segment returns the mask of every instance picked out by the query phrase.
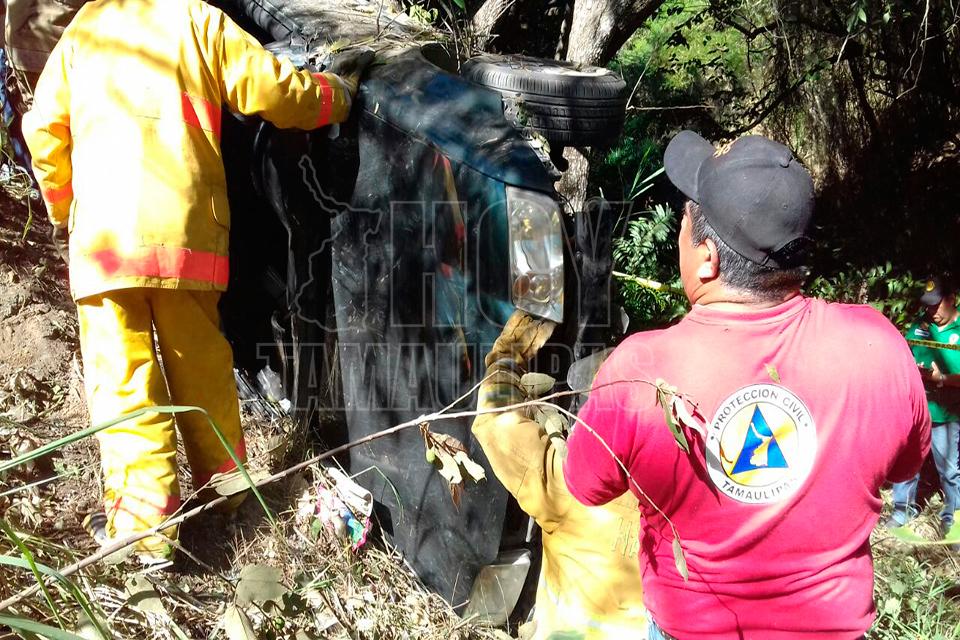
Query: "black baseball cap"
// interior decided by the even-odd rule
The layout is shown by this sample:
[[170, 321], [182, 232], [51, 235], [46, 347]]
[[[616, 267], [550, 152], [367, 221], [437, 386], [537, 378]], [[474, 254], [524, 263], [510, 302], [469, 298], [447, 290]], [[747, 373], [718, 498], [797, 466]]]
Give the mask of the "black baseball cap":
[[699, 205], [706, 220], [721, 239], [738, 254], [755, 263], [777, 269], [791, 268], [802, 264], [811, 241], [805, 234], [813, 212], [814, 192], [812, 177], [786, 146], [758, 135], [742, 137], [718, 149], [693, 131], [685, 130], [677, 134], [666, 147], [664, 165], [667, 176], [678, 189]]
[[952, 285], [947, 279], [934, 276], [927, 279], [919, 300], [922, 305], [927, 306], [939, 305], [943, 298], [953, 292]]

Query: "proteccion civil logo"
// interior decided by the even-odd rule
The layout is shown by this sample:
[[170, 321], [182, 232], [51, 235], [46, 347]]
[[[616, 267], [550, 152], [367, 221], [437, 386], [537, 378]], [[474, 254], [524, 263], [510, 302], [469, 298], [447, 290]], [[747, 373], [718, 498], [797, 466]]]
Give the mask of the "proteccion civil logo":
[[809, 410], [795, 394], [783, 386], [771, 384], [757, 384], [744, 387], [731, 394], [719, 407], [709, 427], [706, 444], [708, 469], [711, 479], [721, 492], [738, 501], [751, 504], [767, 504], [782, 500], [796, 491], [810, 474], [817, 452], [816, 428]]

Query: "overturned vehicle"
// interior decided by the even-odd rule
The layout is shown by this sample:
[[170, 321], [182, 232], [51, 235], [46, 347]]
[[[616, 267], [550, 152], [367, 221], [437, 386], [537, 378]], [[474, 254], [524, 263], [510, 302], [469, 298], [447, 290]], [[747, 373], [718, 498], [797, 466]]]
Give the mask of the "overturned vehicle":
[[[282, 378], [283, 400], [299, 423], [319, 426], [319, 436], [328, 446], [350, 442], [457, 404], [462, 411], [476, 405], [472, 390], [483, 376], [483, 357], [515, 308], [562, 323], [537, 363], [540, 370], [562, 377], [571, 363], [609, 345], [617, 329], [609, 294], [611, 216], [601, 202], [577, 212], [564, 207], [555, 189], [564, 145], [599, 145], [614, 139], [622, 125], [625, 101], [623, 80], [604, 70], [518, 57], [480, 56], [459, 65], [440, 44], [391, 46], [365, 78], [349, 122], [312, 133], [277, 130], [260, 121], [232, 122], [223, 133], [233, 215], [231, 283], [223, 304], [224, 328], [234, 346], [238, 367], [252, 377], [268, 366]], [[536, 530], [498, 482], [470, 433], [471, 418], [437, 420], [431, 428], [456, 437], [486, 470], [486, 482], [468, 483], [453, 501], [447, 482], [425, 461], [423, 435], [416, 429], [407, 429], [353, 448], [341, 463], [374, 495], [376, 520], [425, 583], [461, 609], [505, 620], [536, 560]], [[275, 54], [318, 69], [331, 55], [313, 44], [338, 38], [323, 31], [322, 16], [298, 5], [280, 6], [243, 3], [234, 12], [265, 41]]]

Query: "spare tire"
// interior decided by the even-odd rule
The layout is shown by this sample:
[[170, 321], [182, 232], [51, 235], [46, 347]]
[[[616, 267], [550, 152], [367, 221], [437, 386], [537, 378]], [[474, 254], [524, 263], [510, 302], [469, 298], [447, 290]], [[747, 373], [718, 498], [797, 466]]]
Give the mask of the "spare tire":
[[605, 146], [611, 144], [619, 134], [624, 122], [627, 96], [625, 82], [610, 70], [604, 68], [516, 55], [482, 55], [470, 59], [463, 64], [462, 75], [476, 84], [496, 90], [502, 95], [506, 115], [515, 125], [536, 131], [549, 141], [569, 146]]

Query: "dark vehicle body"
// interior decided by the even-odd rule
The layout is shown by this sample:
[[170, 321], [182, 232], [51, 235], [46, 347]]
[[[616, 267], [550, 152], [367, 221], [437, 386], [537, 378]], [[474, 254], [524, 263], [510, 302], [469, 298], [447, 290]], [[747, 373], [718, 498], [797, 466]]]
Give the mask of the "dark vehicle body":
[[[476, 406], [472, 389], [484, 375], [484, 356], [514, 309], [517, 287], [538, 287], [547, 295], [526, 302], [530, 311], [564, 320], [540, 367], [559, 376], [574, 358], [606, 345], [609, 329], [605, 274], [604, 234], [595, 224], [603, 212], [563, 214], [558, 206], [551, 164], [504, 119], [500, 97], [430, 63], [415, 47], [371, 71], [364, 82], [350, 121], [336, 132], [281, 132], [263, 124], [242, 126], [225, 136], [225, 155], [230, 161], [231, 206], [234, 212], [233, 278], [224, 303], [225, 323], [240, 365], [253, 372], [268, 360], [283, 373], [284, 387], [298, 420], [308, 423], [322, 416], [320, 437], [332, 445], [354, 440], [446, 408], [465, 396], [458, 409]], [[457, 506], [444, 479], [425, 461], [423, 437], [415, 427], [352, 449], [348, 467], [374, 495], [379, 524], [427, 584], [453, 603], [466, 602], [480, 567], [493, 563], [502, 549], [522, 547], [531, 541], [527, 518], [509, 500], [470, 434], [471, 418], [434, 421], [430, 428], [457, 437], [487, 472], [486, 482], [467, 483]], [[533, 225], [546, 225], [525, 240], [507, 209], [529, 202]], [[581, 308], [578, 262], [587, 257], [593, 307]], [[532, 273], [518, 275], [511, 251], [535, 253]], [[576, 247], [577, 235], [590, 246]], [[591, 324], [599, 337], [585, 334]]]

